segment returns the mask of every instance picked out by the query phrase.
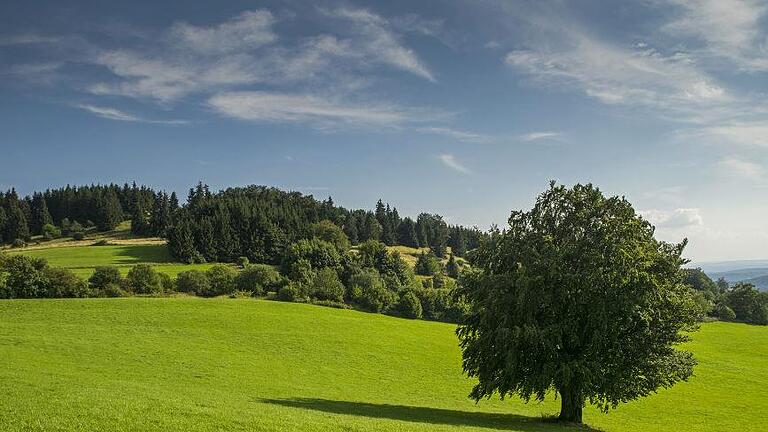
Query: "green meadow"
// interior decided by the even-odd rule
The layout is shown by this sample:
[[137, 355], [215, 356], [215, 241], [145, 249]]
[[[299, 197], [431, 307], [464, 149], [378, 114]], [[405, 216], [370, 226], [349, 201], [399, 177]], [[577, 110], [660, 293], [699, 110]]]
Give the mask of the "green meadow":
[[20, 253], [32, 257], [45, 258], [51, 266], [64, 267], [71, 270], [80, 277], [88, 278], [97, 266], [112, 265], [119, 267], [124, 276], [132, 266], [141, 263], [151, 264], [159, 272], [174, 277], [180, 272], [192, 269], [205, 270], [209, 268], [214, 264], [183, 264], [174, 262], [164, 244], [126, 244], [125, 245], [81, 246], [40, 248], [17, 251], [9, 251], [9, 253]]
[[[297, 430], [316, 431], [555, 431], [571, 429], [545, 421], [545, 417], [557, 413], [559, 400], [525, 404], [517, 400], [487, 400], [476, 404], [465, 397], [474, 382], [461, 374], [460, 353], [452, 325], [300, 304], [248, 299], [152, 298], [124, 298], [120, 299], [20, 300], [0, 301], [0, 421], [3, 431], [97, 431], [216, 431], [220, 430], [281, 431]], [[763, 327], [726, 323], [705, 323], [686, 348], [693, 350], [699, 363], [691, 380], [605, 414], [591, 408], [585, 411], [585, 421], [593, 428], [605, 431], [765, 431], [763, 413], [768, 411], [768, 331]]]

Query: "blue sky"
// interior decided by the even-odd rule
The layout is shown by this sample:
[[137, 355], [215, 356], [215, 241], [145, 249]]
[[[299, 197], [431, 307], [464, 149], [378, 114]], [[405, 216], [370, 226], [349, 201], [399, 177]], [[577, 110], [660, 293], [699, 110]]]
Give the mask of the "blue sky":
[[529, 208], [551, 178], [564, 183], [593, 182], [610, 194], [626, 195], [657, 227], [658, 237], [672, 241], [689, 237], [688, 256], [697, 261], [765, 258], [768, 241], [768, 97], [768, 2], [735, 0], [555, 1], [437, 1], [193, 2], [4, 1], [0, 7], [0, 188], [16, 187], [22, 193], [64, 184], [133, 181], [180, 192], [201, 179], [216, 189], [232, 185], [267, 184], [324, 197], [330, 195], [342, 206], [371, 208], [380, 196], [407, 215], [429, 210], [444, 215], [449, 222], [486, 227], [493, 223], [503, 225], [511, 209]]

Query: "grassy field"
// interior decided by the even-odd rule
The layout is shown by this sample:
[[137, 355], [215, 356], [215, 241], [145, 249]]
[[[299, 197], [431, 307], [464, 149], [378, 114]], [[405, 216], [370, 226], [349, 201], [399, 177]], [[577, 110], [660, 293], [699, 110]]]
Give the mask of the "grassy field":
[[[101, 430], [118, 431], [207, 431], [230, 430], [276, 431], [295, 430], [318, 431], [455, 431], [462, 430], [555, 431], [568, 429], [541, 421], [541, 416], [557, 412], [558, 402], [550, 400], [540, 404], [492, 400], [475, 404], [466, 398], [473, 382], [460, 374], [460, 354], [451, 325], [298, 304], [251, 300], [180, 298], [127, 298], [119, 299], [0, 301], [0, 422], [3, 431]], [[593, 427], [606, 431], [764, 431], [763, 413], [768, 410], [768, 329], [738, 324], [706, 323], [690, 345], [700, 363], [694, 379], [604, 415], [590, 408], [584, 418]]]
[[25, 255], [47, 259], [50, 265], [68, 268], [81, 277], [87, 278], [93, 273], [95, 266], [108, 265], [114, 265], [120, 267], [121, 272], [124, 276], [132, 266], [141, 263], [152, 264], [159, 272], [168, 274], [173, 277], [185, 270], [194, 269], [205, 270], [214, 264], [186, 264], [174, 263], [164, 244], [123, 244], [121, 245], [93, 246], [80, 246], [37, 248], [7, 251], [10, 253], [20, 253]]

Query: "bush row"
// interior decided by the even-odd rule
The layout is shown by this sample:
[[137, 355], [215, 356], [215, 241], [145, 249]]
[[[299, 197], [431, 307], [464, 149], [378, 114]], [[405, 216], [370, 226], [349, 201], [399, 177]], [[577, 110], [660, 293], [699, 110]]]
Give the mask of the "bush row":
[[21, 255], [0, 256], [0, 298], [53, 298], [120, 297], [135, 295], [165, 295], [177, 292], [204, 297], [212, 297], [226, 295], [234, 297], [261, 297], [273, 292], [275, 298], [282, 301], [303, 302], [342, 308], [356, 308], [372, 312], [389, 314], [412, 318], [458, 322], [466, 311], [466, 305], [455, 299], [451, 289], [435, 288], [430, 284], [419, 283], [412, 275], [406, 275], [405, 284], [396, 276], [384, 274], [373, 267], [360, 267], [357, 259], [336, 267], [313, 268], [308, 261], [298, 260], [289, 276], [285, 276], [270, 265], [245, 263], [239, 272], [229, 265], [216, 265], [205, 271], [197, 270], [184, 271], [174, 279], [165, 274], [159, 273], [150, 265], [140, 264], [133, 266], [124, 278], [116, 266], [99, 266], [86, 282], [67, 269], [49, 266], [45, 260]]

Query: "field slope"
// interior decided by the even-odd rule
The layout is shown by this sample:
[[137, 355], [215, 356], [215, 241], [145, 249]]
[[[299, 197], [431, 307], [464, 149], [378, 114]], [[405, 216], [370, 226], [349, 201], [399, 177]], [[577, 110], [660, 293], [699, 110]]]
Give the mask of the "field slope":
[[[466, 398], [473, 382], [460, 374], [460, 354], [451, 325], [298, 304], [253, 300], [178, 298], [127, 298], [115, 299], [0, 301], [0, 424], [3, 431], [101, 430], [118, 431], [171, 431], [257, 430], [432, 431], [478, 430], [551, 431], [567, 429], [541, 421], [541, 416], [557, 412], [556, 400], [539, 404], [492, 400], [475, 404]], [[705, 324], [691, 345], [700, 363], [692, 380], [605, 415], [589, 408], [584, 417], [591, 426], [607, 431], [755, 431], [764, 429], [763, 415], [768, 409], [768, 399], [764, 395], [768, 382], [768, 329], [736, 324]]]

